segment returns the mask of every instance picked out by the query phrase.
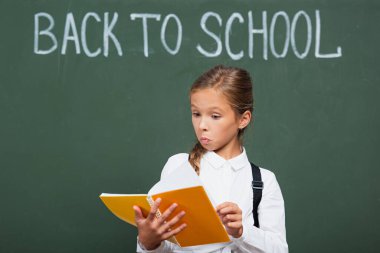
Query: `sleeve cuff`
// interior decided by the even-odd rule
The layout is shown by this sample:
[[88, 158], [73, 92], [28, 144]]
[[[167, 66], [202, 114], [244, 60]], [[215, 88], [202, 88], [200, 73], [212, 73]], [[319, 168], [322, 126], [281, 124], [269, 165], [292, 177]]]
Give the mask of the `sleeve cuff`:
[[243, 232], [241, 236], [239, 238], [231, 237], [231, 241], [237, 245], [243, 244], [242, 243], [245, 239], [246, 237], [247, 239], [247, 232], [248, 234], [247, 230], [243, 224]]
[[160, 246], [153, 250], [147, 250], [141, 243], [137, 237], [137, 252], [148, 253], [161, 253], [165, 251], [163, 251], [164, 247], [164, 243], [162, 241], [160, 245]]

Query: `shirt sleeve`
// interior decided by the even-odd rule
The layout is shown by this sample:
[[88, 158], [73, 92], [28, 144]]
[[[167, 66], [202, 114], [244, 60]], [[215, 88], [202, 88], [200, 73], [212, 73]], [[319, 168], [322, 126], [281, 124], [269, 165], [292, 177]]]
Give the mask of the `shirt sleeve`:
[[169, 253], [173, 252], [173, 250], [172, 243], [169, 242], [165, 240], [166, 241], [161, 242], [160, 246], [157, 248], [153, 250], [147, 250], [140, 242], [137, 237], [137, 247], [136, 252], [139, 253]]
[[170, 157], [164, 166], [164, 167], [161, 173], [161, 179], [165, 178], [167, 176], [173, 172], [173, 171], [181, 166], [186, 162], [188, 161], [188, 154], [184, 153], [180, 153]]
[[[263, 196], [258, 209], [260, 228], [250, 225], [247, 221], [243, 222], [243, 235], [239, 238], [233, 238], [232, 240], [242, 253], [288, 253], [288, 246], [286, 241], [285, 218], [284, 202], [281, 191], [275, 176], [272, 172], [266, 171], [266, 180], [264, 180], [264, 185]], [[246, 218], [253, 219], [251, 214]]]

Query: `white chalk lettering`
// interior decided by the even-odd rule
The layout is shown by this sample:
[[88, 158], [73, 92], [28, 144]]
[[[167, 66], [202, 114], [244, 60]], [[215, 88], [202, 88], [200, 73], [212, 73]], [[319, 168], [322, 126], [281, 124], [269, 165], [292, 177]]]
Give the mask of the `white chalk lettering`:
[[[174, 14], [170, 14], [166, 16], [163, 22], [161, 29], [161, 41], [163, 45], [167, 52], [173, 55], [177, 54], [180, 48], [182, 40], [182, 25], [180, 19]], [[173, 18], [175, 21], [177, 25], [177, 40], [176, 45], [174, 49], [172, 49], [167, 45], [166, 38], [166, 28], [170, 18]]]
[[263, 57], [266, 61], [268, 58], [268, 41], [267, 20], [267, 12], [265, 11], [262, 12], [262, 29], [258, 29], [254, 28], [254, 24], [253, 20], [252, 11], [248, 11], [248, 31], [249, 35], [248, 48], [248, 53], [251, 60], [254, 56], [254, 50], [253, 52], [254, 46], [254, 34], [262, 34], [263, 36]]
[[[66, 19], [65, 28], [64, 32], [63, 41], [62, 45], [61, 54], [66, 54], [67, 46], [67, 44], [69, 40], [74, 42], [75, 46], [76, 54], [80, 54], [80, 45], [79, 38], [75, 23], [74, 17], [72, 13], [71, 12], [67, 14]], [[71, 30], [72, 35], [69, 35], [70, 33]]]
[[82, 21], [81, 30], [81, 39], [83, 50], [88, 57], [94, 57], [98, 56], [101, 52], [101, 48], [99, 47], [97, 48], [95, 52], [91, 52], [88, 47], [87, 42], [86, 32], [87, 26], [87, 20], [91, 17], [93, 18], [98, 22], [102, 21], [101, 20], [98, 14], [92, 12], [88, 12], [84, 17]]
[[[37, 54], [45, 55], [50, 53], [56, 50], [58, 45], [57, 40], [55, 36], [51, 31], [54, 27], [54, 20], [50, 14], [42, 12], [35, 14], [34, 19], [34, 53]], [[39, 48], [39, 36], [42, 36], [40, 35], [45, 35], [49, 37], [51, 40], [53, 44], [52, 45], [49, 49], [43, 50]], [[40, 31], [39, 25], [39, 21], [41, 17], [47, 18], [49, 22], [49, 27], [44, 30]]]
[[196, 47], [198, 51], [202, 54], [207, 57], [215, 57], [219, 56], [222, 52], [222, 42], [219, 36], [212, 32], [207, 29], [206, 24], [207, 21], [209, 17], [213, 17], [217, 20], [219, 25], [222, 26], [222, 20], [219, 14], [218, 14], [214, 12], [206, 12], [202, 17], [200, 23], [200, 25], [203, 31], [208, 35], [214, 39], [217, 46], [216, 50], [213, 52], [208, 52], [199, 44], [198, 43]]
[[[281, 11], [276, 13], [275, 14], [272, 19], [270, 27], [270, 46], [272, 54], [277, 58], [284, 58], [286, 55], [288, 50], [290, 37], [290, 21], [288, 16], [285, 12]], [[275, 32], [274, 32], [276, 24], [277, 18], [281, 15], [285, 21], [285, 32], [286, 30], [284, 46], [282, 51], [280, 54], [276, 52], [274, 40], [275, 42]]]
[[115, 12], [112, 18], [111, 24], [109, 24], [109, 14], [110, 13], [106, 12], [104, 14], [104, 29], [103, 34], [104, 48], [103, 55], [106, 57], [108, 57], [109, 53], [109, 37], [112, 40], [117, 50], [119, 56], [122, 56], [123, 54], [120, 44], [118, 40], [114, 34], [113, 34], [112, 30], [114, 27], [118, 19], [118, 13]]
[[[305, 11], [301, 11], [297, 12], [293, 19], [291, 27], [291, 44], [294, 54], [300, 59], [304, 59], [308, 54], [311, 46], [312, 40], [312, 31], [311, 20], [309, 16], [307, 15]], [[296, 37], [296, 27], [298, 22], [298, 18], [302, 16], [305, 18], [307, 30], [307, 36], [306, 45], [303, 53], [301, 53], [297, 50], [295, 35]]]
[[315, 47], [315, 57], [318, 58], [337, 58], [342, 56], [342, 50], [340, 46], [337, 47], [337, 52], [335, 53], [325, 54], [321, 54], [320, 51], [320, 42], [321, 34], [320, 36], [321, 31], [321, 27], [320, 14], [319, 10], [317, 10], [315, 12], [316, 20], [316, 24]]
[[231, 26], [235, 19], [238, 19], [239, 23], [244, 23], [244, 20], [241, 14], [239, 13], [233, 13], [229, 18], [227, 21], [225, 31], [225, 44], [226, 50], [231, 59], [236, 60], [241, 60], [239, 59], [243, 58], [244, 54], [243, 50], [236, 54], [231, 51], [230, 46], [230, 42]]
[[[337, 45], [334, 52], [322, 53], [321, 48], [322, 31], [321, 22], [321, 12], [315, 8], [314, 13], [315, 17], [303, 10], [299, 10], [292, 16], [285, 11], [279, 10], [269, 17], [267, 11], [254, 12], [249, 9], [246, 14], [235, 12], [226, 17], [226, 22], [224, 23], [224, 17], [216, 12], [210, 11], [204, 12], [199, 21], [200, 34], [194, 34], [192, 39], [190, 32], [185, 34], [184, 28], [191, 25], [186, 26], [178, 15], [170, 13], [163, 16], [158, 13], [130, 13], [127, 26], [129, 28], [133, 25], [142, 27], [142, 40], [138, 46], [138, 50], [143, 52], [144, 57], [148, 58], [153, 51], [152, 45], [149, 44], [149, 32], [152, 32], [153, 26], [160, 25], [160, 38], [151, 41], [160, 40], [163, 50], [159, 51], [172, 56], [178, 55], [183, 47], [183, 38], [186, 38], [187, 45], [194, 43], [196, 47], [196, 52], [207, 58], [221, 57], [225, 49], [225, 55], [234, 61], [241, 60], [245, 57], [249, 59], [260, 58], [266, 61], [271, 57], [275, 59], [288, 57], [289, 53], [293, 52], [295, 57], [302, 60], [308, 57], [319, 58], [335, 58], [342, 57], [342, 47]], [[84, 56], [93, 58], [101, 56], [108, 57], [112, 43], [118, 56], [123, 56], [122, 45], [117, 37], [115, 32], [119, 16], [118, 12], [100, 14], [95, 12], [86, 12], [82, 18], [81, 23], [76, 23], [77, 15], [74, 19], [73, 13], [68, 12], [63, 20], [63, 30], [57, 35], [57, 27], [62, 27], [62, 23], [58, 23], [51, 14], [44, 12], [34, 13], [34, 26], [33, 53], [40, 55], [52, 54], [58, 47], [61, 54], [67, 54], [70, 46], [77, 56], [83, 52]], [[88, 31], [94, 31], [90, 25], [102, 31], [92, 34], [100, 34], [103, 44], [99, 45], [91, 43]], [[127, 40], [137, 40], [141, 37], [128, 31], [125, 35], [130, 36]], [[199, 41], [190, 41], [200, 37], [204, 32], [205, 40]], [[240, 40], [247, 37], [247, 44], [242, 45]], [[141, 19], [141, 25], [135, 21]], [[311, 47], [315, 47], [314, 54]], [[331, 48], [331, 43], [326, 44]]]
[[136, 20], [134, 19], [140, 18], [142, 19], [143, 27], [143, 34], [144, 52], [144, 56], [147, 57], [148, 57], [149, 54], [148, 49], [148, 27], [147, 20], [148, 18], [152, 18], [158, 21], [160, 20], [161, 16], [160, 14], [139, 13], [132, 13], [130, 16], [131, 20]]

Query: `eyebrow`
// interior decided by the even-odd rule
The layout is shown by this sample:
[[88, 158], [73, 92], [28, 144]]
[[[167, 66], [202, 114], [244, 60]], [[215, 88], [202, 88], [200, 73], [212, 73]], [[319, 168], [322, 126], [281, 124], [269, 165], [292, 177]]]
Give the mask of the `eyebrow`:
[[215, 106], [215, 107], [208, 108], [212, 110], [218, 109], [216, 110], [224, 111], [220, 108]]
[[[209, 110], [218, 110], [222, 112], [224, 112], [224, 110], [219, 107], [214, 106], [210, 108], [206, 108]], [[196, 105], [192, 104], [191, 103], [191, 107], [198, 108]]]

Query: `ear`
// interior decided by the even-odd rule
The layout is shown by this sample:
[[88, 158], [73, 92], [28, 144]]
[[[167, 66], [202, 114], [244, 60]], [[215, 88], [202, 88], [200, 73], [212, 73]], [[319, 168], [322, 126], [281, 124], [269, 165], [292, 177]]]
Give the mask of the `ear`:
[[241, 129], [245, 129], [243, 128], [247, 127], [250, 122], [252, 117], [252, 113], [248, 110], [244, 112], [241, 116], [239, 122], [239, 128]]

